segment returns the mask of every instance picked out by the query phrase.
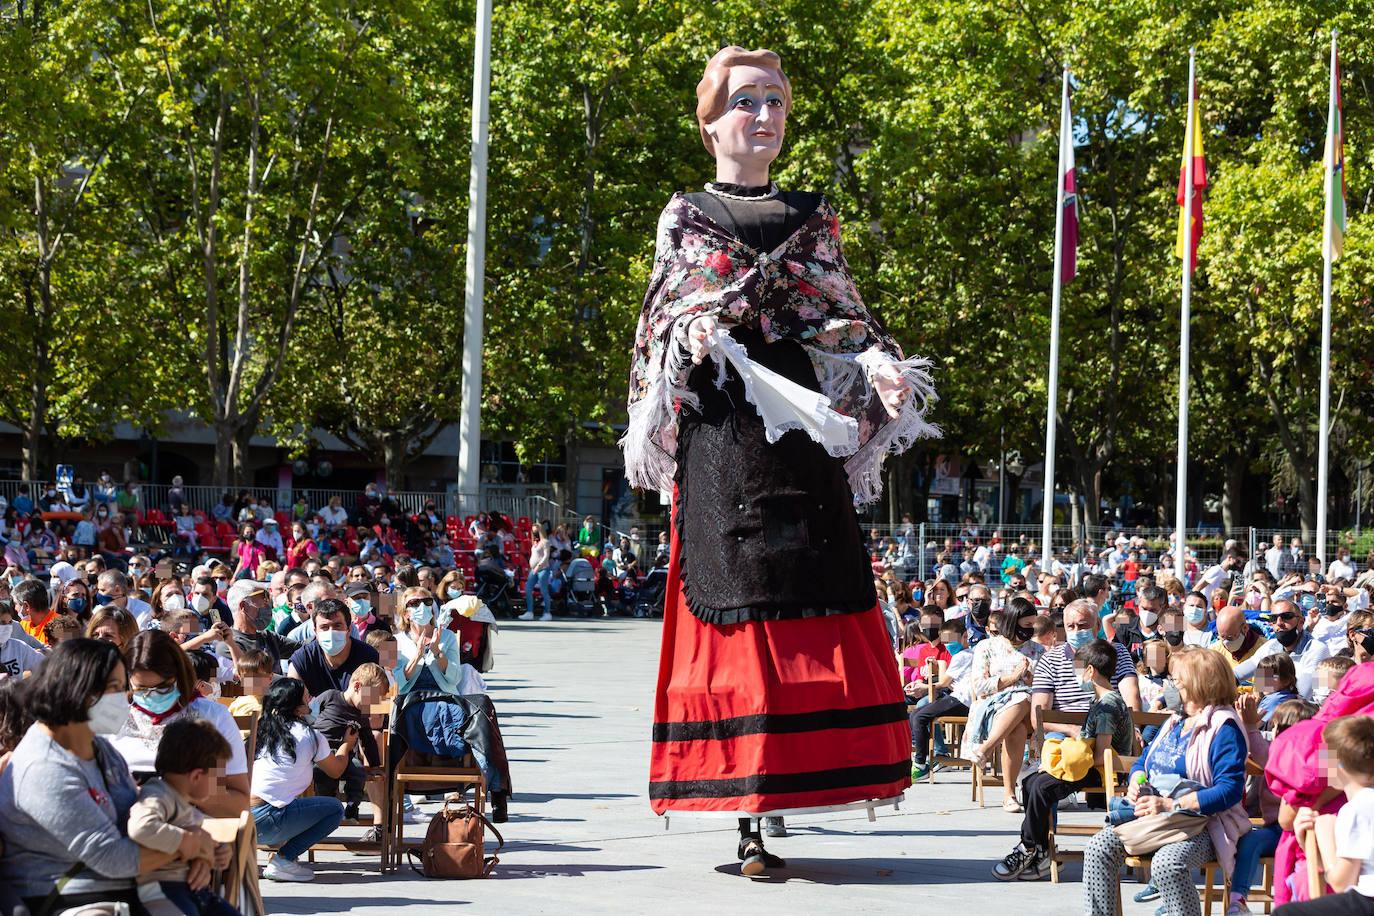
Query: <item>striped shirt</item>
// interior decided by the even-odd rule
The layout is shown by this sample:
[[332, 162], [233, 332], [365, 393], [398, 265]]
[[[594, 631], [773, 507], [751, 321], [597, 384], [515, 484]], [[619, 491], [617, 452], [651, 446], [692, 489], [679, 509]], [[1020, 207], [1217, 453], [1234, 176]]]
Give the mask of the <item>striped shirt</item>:
[[[1056, 710], [1075, 712], [1088, 710], [1094, 695], [1084, 691], [1080, 685], [1080, 675], [1075, 671], [1072, 649], [1066, 642], [1046, 651], [1035, 668], [1032, 689], [1032, 693], [1052, 693], [1054, 697], [1052, 708]], [[1138, 677], [1129, 649], [1119, 644], [1112, 643], [1117, 655], [1117, 664], [1111, 680], [1114, 689], [1118, 689], [1121, 680]]]

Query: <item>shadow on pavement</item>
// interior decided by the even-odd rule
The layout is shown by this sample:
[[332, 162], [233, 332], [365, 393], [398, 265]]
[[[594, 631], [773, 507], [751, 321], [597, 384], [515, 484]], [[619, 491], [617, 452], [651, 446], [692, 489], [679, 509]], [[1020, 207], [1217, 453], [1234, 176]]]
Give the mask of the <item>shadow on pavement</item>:
[[[927, 860], [911, 857], [842, 860], [808, 859], [787, 855], [788, 867], [749, 880], [757, 882], [782, 884], [792, 882], [832, 885], [908, 886], [916, 882], [925, 885], [969, 883], [971, 876], [981, 880], [992, 866], [993, 861], [961, 860], [957, 871], [951, 869], [949, 860]], [[714, 867], [716, 872], [727, 875], [740, 876], [738, 861]]]

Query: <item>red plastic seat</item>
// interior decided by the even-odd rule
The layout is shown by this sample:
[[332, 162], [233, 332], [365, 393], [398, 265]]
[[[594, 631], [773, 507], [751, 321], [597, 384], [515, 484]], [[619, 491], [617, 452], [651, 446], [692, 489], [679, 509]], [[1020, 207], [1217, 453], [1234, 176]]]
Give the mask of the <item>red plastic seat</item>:
[[279, 511], [274, 513], [274, 518], [282, 529], [289, 531], [290, 530], [291, 520], [290, 516], [287, 512]]
[[211, 525], [203, 521], [198, 521], [194, 529], [199, 539], [203, 540], [209, 537], [213, 537], [214, 530]]
[[220, 521], [215, 524], [215, 533], [222, 539], [228, 538], [233, 539], [236, 535], [236, 530], [234, 526], [225, 521]]

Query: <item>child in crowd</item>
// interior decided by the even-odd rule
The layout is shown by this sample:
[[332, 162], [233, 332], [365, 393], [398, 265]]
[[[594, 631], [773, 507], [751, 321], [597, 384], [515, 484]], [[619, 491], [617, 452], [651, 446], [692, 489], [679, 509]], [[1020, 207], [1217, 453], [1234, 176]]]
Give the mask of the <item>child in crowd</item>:
[[[1261, 872], [1259, 859], [1274, 855], [1283, 830], [1278, 820], [1281, 803], [1262, 776], [1247, 776], [1244, 799], [1247, 814], [1262, 821], [1239, 839], [1231, 877], [1230, 894], [1225, 916], [1248, 916], [1250, 912], [1247, 901], [1250, 891]], [[1316, 714], [1318, 707], [1299, 698], [1290, 698], [1274, 705], [1266, 715], [1263, 711], [1264, 699], [1254, 693], [1238, 697], [1236, 707], [1246, 725], [1249, 754], [1260, 766], [1267, 764], [1271, 739], [1293, 725]], [[1268, 725], [1271, 732], [1267, 737], [1261, 730], [1261, 725]], [[1257, 670], [1256, 681], [1258, 685], [1260, 676]]]
[[393, 672], [398, 663], [398, 647], [394, 634], [387, 630], [379, 629], [368, 631], [363, 640], [378, 652], [380, 665], [386, 673], [390, 688], [385, 695], [389, 698], [395, 695], [395, 680]]
[[146, 781], [128, 815], [128, 836], [140, 845], [161, 852], [178, 854], [178, 859], [139, 878], [139, 897], [152, 916], [238, 916], [238, 911], [207, 889], [192, 891], [187, 884], [190, 860], [209, 859], [219, 868], [227, 864], [230, 850], [227, 844], [216, 844], [202, 828], [205, 817], [195, 805], [205, 802], [214, 788], [216, 771], [221, 773], [232, 752], [226, 740], [210, 722], [196, 717], [180, 717], [169, 724], [161, 738], [155, 762], [156, 777]]
[[1043, 646], [1048, 650], [1057, 645], [1057, 634], [1054, 620], [1049, 614], [1039, 614], [1033, 625], [1033, 640]]
[[60, 642], [81, 636], [81, 626], [76, 617], [68, 614], [57, 614], [44, 626], [44, 639], [50, 648], [55, 648]]
[[31, 719], [23, 700], [24, 680], [18, 677], [0, 678], [0, 773], [7, 766], [11, 754], [28, 729]]
[[947, 648], [941, 643], [939, 637], [944, 615], [928, 610], [921, 613], [919, 620], [905, 625], [902, 643], [903, 671], [903, 680], [909, 695], [926, 695], [927, 665], [930, 659], [934, 658], [940, 663], [939, 670], [950, 661], [951, 657]]
[[193, 650], [186, 653], [190, 659], [197, 681], [196, 688], [200, 696], [214, 700], [219, 698], [221, 690], [217, 674], [219, 670], [219, 658], [211, 653], [199, 650]]
[[1259, 710], [1264, 722], [1267, 723], [1274, 710], [1280, 703], [1300, 697], [1296, 689], [1296, 669], [1291, 657], [1287, 653], [1279, 652], [1259, 660], [1254, 676], [1254, 691], [1259, 698]]
[[1048, 852], [1049, 828], [1059, 801], [1078, 791], [1102, 786], [1101, 768], [1108, 748], [1120, 755], [1130, 754], [1133, 749], [1135, 734], [1129, 708], [1121, 694], [1111, 683], [1117, 664], [1117, 655], [1112, 643], [1097, 638], [1075, 653], [1074, 662], [1082, 687], [1093, 692], [1095, 699], [1087, 712], [1080, 736], [1092, 749], [1092, 767], [1078, 780], [1061, 779], [1043, 770], [1027, 775], [1022, 785], [1025, 812], [1021, 828], [1021, 842], [991, 871], [998, 880], [1038, 880], [1051, 873]]
[[[345, 691], [328, 690], [316, 697], [317, 709], [313, 726], [326, 737], [332, 752], [343, 746], [352, 726], [358, 736], [357, 747], [362, 753], [363, 763], [355, 757], [350, 759], [341, 777], [332, 777], [318, 769], [313, 773], [316, 796], [336, 797], [340, 781], [344, 783], [345, 799], [344, 820], [357, 821], [360, 804], [376, 786], [368, 784], [363, 766], [382, 766], [382, 762], [366, 709], [383, 699], [388, 687], [385, 671], [378, 664], [366, 663], [355, 670]], [[374, 829], [366, 840], [379, 841], [382, 809], [379, 797], [371, 799], [374, 810]]]
[[1166, 706], [1165, 693], [1169, 684], [1168, 663], [1171, 652], [1170, 644], [1162, 639], [1150, 639], [1144, 643], [1139, 660], [1136, 667], [1142, 704], [1147, 711], [1163, 711]]
[[1337, 655], [1322, 660], [1316, 665], [1313, 687], [1313, 701], [1319, 706], [1323, 704], [1328, 696], [1335, 691], [1344, 677], [1355, 665], [1353, 657]]
[[1294, 832], [1304, 844], [1309, 833], [1315, 833], [1327, 882], [1336, 894], [1307, 901], [1285, 904], [1274, 911], [1278, 916], [1374, 916], [1374, 717], [1358, 715], [1335, 718], [1323, 728], [1328, 779], [1331, 786], [1345, 792], [1346, 802], [1337, 813], [1320, 815], [1310, 807], [1299, 808], [1294, 820]]
[[261, 712], [261, 698], [271, 682], [274, 673], [271, 658], [266, 652], [259, 650], [249, 650], [242, 655], [235, 669], [238, 678], [242, 686], [242, 695], [231, 702], [229, 710], [232, 715], [243, 716]]

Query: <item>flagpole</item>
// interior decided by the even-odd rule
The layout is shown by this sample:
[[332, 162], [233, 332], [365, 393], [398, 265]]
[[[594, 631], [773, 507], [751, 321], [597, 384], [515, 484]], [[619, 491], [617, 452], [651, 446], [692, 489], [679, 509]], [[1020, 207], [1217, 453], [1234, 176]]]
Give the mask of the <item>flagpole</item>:
[[1186, 584], [1186, 520], [1189, 362], [1190, 307], [1193, 260], [1192, 236], [1194, 163], [1195, 57], [1195, 48], [1190, 48], [1188, 87], [1188, 103], [1185, 133], [1185, 172], [1183, 209], [1187, 227], [1187, 234], [1182, 261], [1182, 282], [1177, 450], [1175, 572], [1178, 579]]
[[[1323, 241], [1323, 298], [1320, 376], [1320, 412], [1318, 436], [1318, 454], [1316, 555], [1324, 573], [1327, 567], [1326, 545], [1328, 476], [1328, 436], [1330, 425], [1329, 409], [1332, 273], [1333, 251], [1333, 185], [1335, 145], [1338, 139], [1333, 137], [1334, 124], [1328, 122], [1327, 160], [1325, 164], [1325, 195]], [[1332, 30], [1329, 93], [1329, 117], [1336, 118], [1337, 68], [1337, 32]]]
[[1053, 524], [1057, 404], [1057, 379], [1059, 355], [1059, 322], [1062, 280], [1062, 245], [1065, 193], [1065, 145], [1073, 140], [1065, 134], [1069, 129], [1067, 114], [1069, 91], [1070, 71], [1067, 63], [1064, 67], [1061, 97], [1060, 141], [1056, 181], [1058, 185], [1052, 280], [1052, 301], [1047, 401], [1046, 442], [1045, 447], [1041, 558], [1041, 569], [1052, 573], [1052, 528]]

